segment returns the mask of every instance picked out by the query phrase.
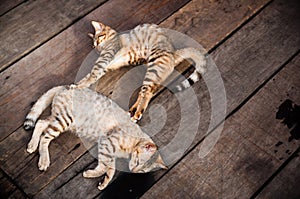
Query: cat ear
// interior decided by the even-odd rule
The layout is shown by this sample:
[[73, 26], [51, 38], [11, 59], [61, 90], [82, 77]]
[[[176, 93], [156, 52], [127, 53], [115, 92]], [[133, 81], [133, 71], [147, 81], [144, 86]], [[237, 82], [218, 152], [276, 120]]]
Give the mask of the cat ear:
[[95, 30], [95, 32], [101, 32], [104, 26], [102, 23], [94, 21], [91, 21], [91, 23]]
[[88, 33], [88, 36], [92, 38], [94, 38], [94, 35], [92, 33]]
[[163, 160], [159, 154], [157, 161], [156, 159], [156, 163], [159, 168], [165, 169], [169, 169], [168, 168], [165, 164]]

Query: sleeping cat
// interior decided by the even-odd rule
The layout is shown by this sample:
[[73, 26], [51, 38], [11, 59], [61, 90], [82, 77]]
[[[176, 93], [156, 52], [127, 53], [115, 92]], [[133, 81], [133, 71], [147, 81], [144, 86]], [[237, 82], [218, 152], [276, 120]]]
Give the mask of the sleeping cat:
[[[98, 165], [95, 169], [84, 171], [83, 176], [88, 178], [100, 176], [106, 174], [103, 182], [97, 187], [101, 190], [105, 188], [111, 180], [115, 172], [115, 168], [116, 158], [130, 158], [129, 165], [130, 172], [139, 173], [148, 172], [155, 169], [162, 168], [167, 169], [158, 151], [157, 147], [149, 136], [141, 130], [137, 124], [132, 122], [126, 112], [110, 99], [87, 88], [70, 88], [67, 86], [59, 86], [51, 89], [40, 97], [28, 114], [24, 123], [24, 127], [26, 130], [34, 128], [33, 134], [26, 150], [30, 153], [34, 152], [39, 145], [39, 159], [38, 166], [40, 170], [45, 170], [50, 166], [50, 161], [48, 147], [51, 141], [62, 133], [69, 130], [75, 132], [79, 137], [90, 140], [98, 144]], [[46, 120], [37, 120], [46, 107], [52, 103], [51, 115]]]
[[205, 57], [198, 49], [192, 48], [186, 48], [175, 50], [169, 39], [165, 30], [154, 24], [144, 24], [136, 27], [128, 33], [124, 34], [119, 34], [111, 28], [99, 22], [92, 21], [92, 24], [95, 30], [95, 35], [89, 33], [89, 36], [93, 38], [93, 46], [99, 51], [100, 55], [92, 69], [92, 70], [88, 75], [73, 86], [79, 88], [88, 87], [102, 77], [107, 71], [114, 70], [127, 65], [137, 65], [146, 64], [147, 70], [138, 98], [134, 105], [129, 109], [133, 122], [141, 119], [143, 113], [147, 107], [150, 100], [157, 89], [173, 71], [176, 65], [177, 65], [185, 59], [190, 59], [194, 62], [195, 70], [188, 78], [175, 88], [179, 91], [188, 87], [193, 83], [199, 80], [199, 73], [202, 74], [206, 71], [206, 61]]

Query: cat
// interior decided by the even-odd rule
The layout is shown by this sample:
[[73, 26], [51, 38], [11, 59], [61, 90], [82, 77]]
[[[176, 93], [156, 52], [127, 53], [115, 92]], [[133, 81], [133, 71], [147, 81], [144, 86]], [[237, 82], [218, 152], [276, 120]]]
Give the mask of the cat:
[[165, 30], [154, 24], [147, 24], [139, 25], [128, 33], [118, 34], [114, 29], [99, 22], [93, 21], [91, 23], [95, 30], [95, 34], [89, 33], [89, 36], [93, 38], [93, 45], [100, 54], [93, 67], [90, 73], [81, 80], [73, 85], [71, 86], [80, 88], [87, 87], [99, 80], [107, 71], [112, 71], [127, 65], [137, 65], [146, 64], [147, 70], [138, 98], [129, 110], [132, 121], [136, 122], [141, 119], [143, 113], [147, 107], [150, 100], [159, 87], [173, 71], [176, 65], [177, 65], [185, 59], [190, 59], [194, 62], [195, 70], [189, 77], [180, 84], [175, 87], [174, 91], [180, 91], [189, 87], [190, 85], [199, 80], [199, 74], [204, 74], [206, 70], [206, 57], [200, 50], [193, 48], [186, 48], [175, 50]]
[[[94, 169], [84, 171], [83, 176], [88, 178], [101, 176], [106, 174], [103, 182], [99, 184], [98, 188], [102, 190], [109, 184], [115, 172], [115, 168], [116, 158], [130, 158], [129, 163], [129, 168], [131, 172], [138, 173], [144, 173], [160, 168], [167, 169], [157, 147], [151, 138], [145, 133], [141, 129], [136, 123], [132, 122], [126, 111], [121, 108], [114, 102], [110, 99], [87, 88], [74, 88], [67, 86], [59, 86], [51, 89], [41, 96], [33, 106], [26, 117], [24, 124], [25, 131], [34, 128], [32, 137], [27, 148], [28, 153], [33, 153], [39, 146], [39, 159], [38, 166], [41, 171], [46, 171], [50, 164], [50, 160], [48, 148], [51, 141], [65, 131], [71, 131], [81, 138], [91, 140], [96, 143], [98, 140], [98, 166]], [[46, 107], [52, 103], [51, 115], [47, 118], [43, 120], [37, 120]]]

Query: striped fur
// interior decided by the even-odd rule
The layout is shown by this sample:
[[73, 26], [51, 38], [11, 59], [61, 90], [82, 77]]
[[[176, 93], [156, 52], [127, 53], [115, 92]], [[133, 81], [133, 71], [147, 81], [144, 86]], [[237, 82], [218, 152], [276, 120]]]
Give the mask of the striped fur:
[[[28, 114], [24, 123], [24, 129], [34, 128], [33, 134], [28, 146], [27, 151], [32, 154], [39, 146], [39, 152], [40, 156], [38, 164], [39, 169], [43, 171], [49, 167], [50, 161], [48, 147], [51, 141], [62, 133], [69, 130], [74, 132], [78, 137], [98, 143], [98, 166], [94, 169], [88, 170], [83, 173], [83, 176], [88, 178], [100, 176], [106, 174], [103, 182], [97, 187], [101, 190], [105, 188], [111, 180], [115, 172], [115, 164], [116, 158], [130, 158], [129, 165], [130, 170], [135, 173], [148, 172], [157, 168], [166, 168], [156, 146], [150, 137], [145, 133], [141, 129], [137, 124], [131, 122], [130, 118], [126, 112], [110, 99], [86, 88], [70, 88], [67, 86], [60, 86], [51, 89], [39, 98]], [[37, 120], [45, 108], [52, 103], [51, 115], [47, 118], [43, 120]]]
[[[206, 61], [205, 57], [198, 49], [190, 48], [175, 50], [168, 37], [167, 33], [161, 28], [154, 24], [144, 24], [136, 27], [128, 33], [122, 34], [117, 34], [117, 32], [111, 28], [99, 22], [92, 21], [92, 24], [95, 30], [95, 34], [89, 34], [93, 39], [94, 47], [101, 53], [95, 64], [91, 72], [84, 78], [75, 85], [80, 88], [87, 87], [94, 83], [104, 75], [108, 70], [114, 70], [127, 65], [136, 65], [147, 64], [147, 71], [137, 101], [129, 110], [133, 121], [139, 120], [147, 107], [150, 100], [157, 89], [173, 71], [175, 66], [177, 65], [185, 59], [192, 59], [196, 70], [194, 74], [188, 78], [194, 82], [198, 81], [199, 77], [198, 73], [203, 74], [205, 71]], [[190, 86], [186, 80], [175, 88], [179, 91]]]

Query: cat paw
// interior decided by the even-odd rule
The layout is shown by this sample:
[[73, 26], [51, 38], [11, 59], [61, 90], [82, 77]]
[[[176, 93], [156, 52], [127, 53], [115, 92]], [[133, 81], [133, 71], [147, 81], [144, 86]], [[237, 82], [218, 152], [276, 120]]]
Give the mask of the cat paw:
[[94, 176], [92, 174], [94, 173], [90, 170], [87, 170], [83, 172], [83, 177], [87, 178], [91, 178]]
[[29, 143], [27, 147], [27, 152], [30, 154], [36, 151], [37, 147], [37, 145], [36, 147], [33, 143]]
[[104, 190], [107, 186], [107, 184], [101, 183], [99, 183], [98, 188], [100, 191]]
[[87, 170], [83, 172], [83, 177], [88, 178], [93, 178], [102, 176], [104, 172], [102, 170], [96, 169], [89, 169], [91, 170]]
[[142, 113], [136, 113], [131, 117], [131, 121], [135, 122], [136, 124], [137, 122], [137, 121], [141, 120], [142, 116]]
[[50, 162], [48, 158], [42, 158], [40, 157], [38, 164], [39, 170], [42, 171], [46, 171], [50, 164]]
[[134, 119], [136, 118], [131, 117], [131, 121], [135, 123], [137, 123], [138, 120]]
[[141, 119], [142, 117], [142, 112], [144, 111], [136, 111], [136, 108], [132, 108], [129, 110], [129, 114], [131, 117], [131, 121], [135, 122], [135, 123]]

